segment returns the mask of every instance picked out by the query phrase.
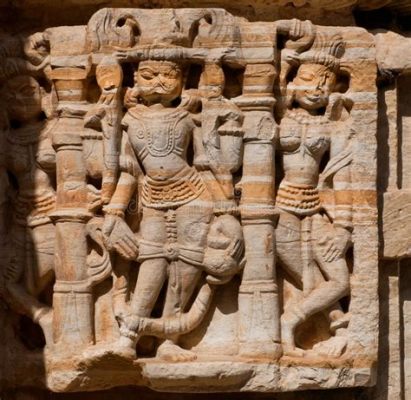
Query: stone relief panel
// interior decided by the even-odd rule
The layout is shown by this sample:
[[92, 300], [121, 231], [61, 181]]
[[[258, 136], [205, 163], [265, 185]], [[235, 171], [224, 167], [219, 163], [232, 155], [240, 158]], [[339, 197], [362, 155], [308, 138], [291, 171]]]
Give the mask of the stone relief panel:
[[[278, 391], [374, 385], [378, 327], [378, 242], [376, 200], [376, 65], [373, 39], [364, 29], [320, 27], [306, 21], [249, 22], [220, 9], [102, 9], [84, 26], [57, 27], [22, 38], [1, 37], [2, 133], [2, 216], [1, 231], [3, 296], [13, 313], [12, 326], [24, 326], [13, 352], [27, 355], [26, 365], [12, 364], [16, 355], [6, 355], [11, 369], [21, 370], [45, 363], [44, 373], [27, 378], [31, 385], [45, 384], [53, 391], [88, 391], [123, 385], [143, 385], [162, 391]], [[13, 387], [16, 373], [5, 378]]]

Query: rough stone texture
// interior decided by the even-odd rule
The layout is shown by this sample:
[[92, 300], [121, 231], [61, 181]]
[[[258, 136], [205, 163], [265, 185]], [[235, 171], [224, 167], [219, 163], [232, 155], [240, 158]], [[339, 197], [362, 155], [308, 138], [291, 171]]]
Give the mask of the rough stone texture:
[[[411, 45], [403, 20], [411, 8], [405, 1], [247, 1], [194, 4], [190, 2], [67, 1], [62, 9], [42, 0], [0, 3], [0, 42], [1, 128], [0, 213], [1, 300], [0, 383], [4, 399], [80, 398], [199, 399], [411, 399], [411, 280], [409, 260], [411, 249], [411, 170], [410, 74]], [[364, 28], [360, 24], [368, 16], [376, 19]], [[385, 14], [394, 17], [388, 23], [378, 20]]]

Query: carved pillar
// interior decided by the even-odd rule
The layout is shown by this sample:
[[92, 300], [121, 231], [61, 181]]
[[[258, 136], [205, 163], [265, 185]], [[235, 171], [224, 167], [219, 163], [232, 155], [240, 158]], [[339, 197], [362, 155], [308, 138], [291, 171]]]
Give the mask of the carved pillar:
[[241, 183], [242, 193], [240, 208], [244, 233], [246, 261], [239, 296], [240, 326], [240, 354], [244, 356], [278, 358], [281, 354], [279, 318], [278, 293], [275, 265], [275, 227], [276, 217], [274, 209], [275, 164], [274, 157], [275, 148], [274, 143], [276, 124], [273, 117], [273, 108], [275, 101], [272, 95], [272, 88], [275, 77], [274, 65], [269, 64], [251, 64], [245, 69], [243, 95], [235, 101], [245, 114], [244, 124], [245, 136], [243, 167], [243, 175]]
[[86, 111], [87, 103], [85, 99], [88, 69], [87, 58], [77, 67], [58, 67], [52, 70], [51, 76], [54, 82], [59, 102], [59, 118], [53, 134], [53, 144], [57, 152], [57, 188], [56, 211], [52, 214], [56, 225], [56, 256], [55, 267], [56, 281], [53, 298], [54, 313], [53, 326], [55, 343], [59, 345], [69, 345], [84, 346], [93, 343], [93, 299], [87, 273], [86, 261], [87, 253], [86, 224], [91, 216], [87, 207], [87, 193], [86, 168], [83, 157], [81, 133], [83, 129], [83, 117]]

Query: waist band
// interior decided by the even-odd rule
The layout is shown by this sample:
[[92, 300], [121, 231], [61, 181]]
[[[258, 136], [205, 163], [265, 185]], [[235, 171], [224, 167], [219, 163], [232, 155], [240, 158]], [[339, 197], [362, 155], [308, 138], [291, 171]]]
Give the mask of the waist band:
[[318, 188], [309, 185], [295, 184], [286, 181], [282, 181], [279, 187], [276, 199], [276, 204], [278, 208], [290, 212], [299, 216], [303, 216], [312, 215], [320, 211], [322, 209], [320, 200]]
[[157, 209], [165, 209], [176, 208], [189, 202], [197, 198], [205, 190], [205, 186], [198, 172], [193, 167], [184, 167], [181, 171], [171, 178], [164, 181], [156, 180], [147, 176], [145, 176], [142, 187], [142, 202], [145, 207]]

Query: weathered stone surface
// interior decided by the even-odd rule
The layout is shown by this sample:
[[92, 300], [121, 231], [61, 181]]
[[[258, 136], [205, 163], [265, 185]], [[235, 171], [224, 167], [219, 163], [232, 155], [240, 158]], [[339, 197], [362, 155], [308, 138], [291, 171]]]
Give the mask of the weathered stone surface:
[[149, 5], [119, 0], [104, 5], [94, 1], [67, 2], [62, 13], [53, 15], [56, 6], [33, 0], [24, 5], [10, 2], [1, 7], [17, 20], [0, 34], [0, 130], [0, 235], [2, 323], [0, 384], [6, 398], [41, 398], [45, 396], [93, 398], [100, 392], [109, 399], [131, 393], [154, 400], [175, 391], [188, 400], [192, 393], [213, 393], [210, 398], [265, 398], [306, 399], [407, 399], [411, 394], [409, 374], [411, 340], [410, 287], [411, 119], [409, 40], [405, 32], [372, 31], [354, 25], [367, 13], [396, 15], [409, 13], [406, 3], [396, 1], [289, 1], [227, 4], [222, 1], [201, 5], [163, 0]]
[[411, 39], [395, 32], [388, 31], [386, 32], [375, 34], [377, 53], [377, 59], [379, 67], [382, 70], [398, 72], [410, 71], [411, 67], [411, 54], [410, 47]]

